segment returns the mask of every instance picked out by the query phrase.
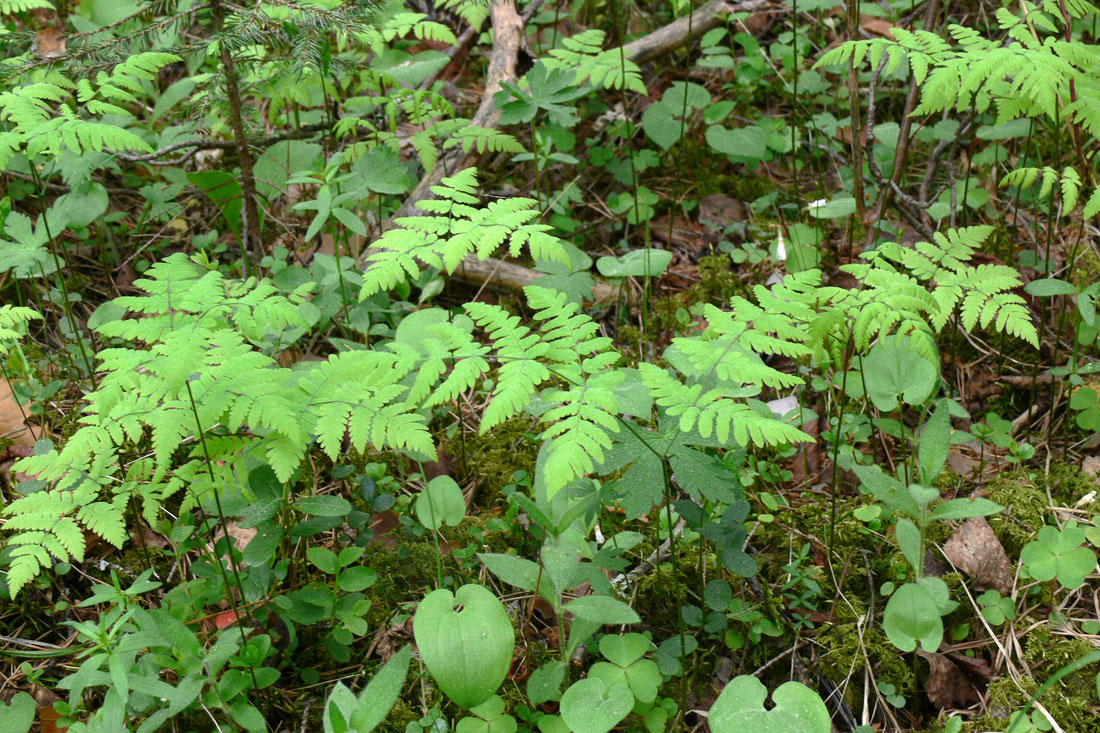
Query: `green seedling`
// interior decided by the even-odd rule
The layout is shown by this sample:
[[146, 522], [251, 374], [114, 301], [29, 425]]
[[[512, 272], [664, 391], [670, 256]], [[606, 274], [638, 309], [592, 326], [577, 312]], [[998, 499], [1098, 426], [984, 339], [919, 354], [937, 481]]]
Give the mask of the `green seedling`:
[[337, 682], [331, 691], [325, 705], [323, 721], [325, 733], [368, 733], [383, 722], [396, 702], [406, 678], [411, 658], [411, 647], [406, 646], [389, 660], [376, 674], [357, 698], [342, 682]]

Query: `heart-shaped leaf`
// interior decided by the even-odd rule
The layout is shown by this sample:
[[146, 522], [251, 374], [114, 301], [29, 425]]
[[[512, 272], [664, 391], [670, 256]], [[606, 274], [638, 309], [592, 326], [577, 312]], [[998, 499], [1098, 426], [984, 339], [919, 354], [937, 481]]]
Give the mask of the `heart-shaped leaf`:
[[418, 519], [426, 529], [438, 529], [445, 522], [450, 526], [457, 526], [465, 516], [466, 506], [461, 489], [452, 477], [446, 476], [438, 476], [430, 481], [421, 492], [413, 506]]
[[560, 706], [562, 719], [574, 733], [607, 733], [630, 712], [634, 704], [634, 697], [627, 686], [623, 684], [616, 684], [608, 687], [602, 679], [588, 678], [577, 681], [563, 694]]
[[919, 642], [924, 652], [936, 652], [943, 637], [943, 626], [938, 605], [935, 598], [922, 586], [915, 583], [905, 583], [891, 595], [884, 613], [883, 627], [891, 643], [903, 651], [913, 651]]
[[514, 647], [514, 633], [506, 610], [498, 598], [482, 585], [466, 584], [453, 593], [446, 589], [437, 590], [427, 595], [420, 603], [414, 619], [414, 636], [424, 664], [443, 692], [460, 707], [469, 709], [484, 702], [495, 693], [505, 678], [511, 663]]
[[742, 674], [729, 682], [710, 709], [709, 722], [711, 730], [715, 733], [788, 733], [795, 731], [806, 733], [831, 733], [832, 728], [829, 713], [821, 698], [811, 689], [800, 683], [792, 681], [785, 683], [776, 689], [772, 696], [775, 706], [769, 711], [763, 707], [768, 694], [766, 687], [754, 677]]
[[598, 258], [597, 263], [597, 269], [604, 277], [629, 277], [660, 276], [670, 264], [672, 259], [672, 253], [661, 249], [650, 248], [634, 250], [618, 258], [609, 256]]

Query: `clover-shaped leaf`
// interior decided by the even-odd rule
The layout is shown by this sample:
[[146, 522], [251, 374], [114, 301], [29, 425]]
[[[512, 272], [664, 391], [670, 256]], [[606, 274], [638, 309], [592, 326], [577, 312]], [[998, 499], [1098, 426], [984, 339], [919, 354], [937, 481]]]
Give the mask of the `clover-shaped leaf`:
[[767, 697], [767, 688], [756, 678], [745, 674], [731, 679], [710, 709], [709, 724], [713, 733], [787, 733], [794, 731], [809, 733], [830, 733], [832, 729], [829, 713], [822, 700], [813, 690], [798, 682], [790, 681], [777, 688], [772, 695], [775, 706], [769, 711], [763, 706]]
[[630, 712], [634, 704], [634, 698], [626, 684], [607, 685], [602, 679], [592, 677], [576, 681], [563, 695], [560, 703], [561, 717], [574, 733], [607, 733]]
[[902, 651], [914, 651], [918, 642], [926, 652], [936, 652], [943, 637], [943, 627], [937, 600], [924, 586], [913, 583], [907, 583], [898, 588], [890, 597], [884, 613], [883, 627], [890, 641]]
[[441, 690], [460, 707], [470, 709], [483, 703], [493, 695], [505, 678], [511, 664], [515, 641], [512, 626], [506, 610], [498, 598], [482, 585], [466, 584], [453, 593], [446, 589], [437, 590], [427, 595], [420, 603], [414, 618], [414, 635], [422, 660]]
[[1076, 420], [1077, 425], [1083, 429], [1093, 431], [1100, 431], [1100, 397], [1095, 390], [1089, 387], [1081, 387], [1074, 392], [1070, 399], [1069, 405], [1071, 409], [1077, 411]]
[[1095, 569], [1096, 557], [1092, 550], [1082, 546], [1086, 539], [1084, 531], [1074, 522], [1070, 522], [1061, 530], [1046, 525], [1040, 530], [1036, 539], [1022, 549], [1021, 560], [1035, 579], [1041, 581], [1048, 581], [1057, 577], [1058, 581], [1064, 588], [1072, 590], [1083, 584], [1087, 575]]
[[615, 684], [626, 684], [639, 702], [650, 703], [656, 698], [658, 689], [663, 680], [657, 664], [652, 660], [643, 658], [646, 652], [652, 648], [652, 643], [641, 634], [631, 633], [622, 636], [606, 635], [600, 640], [600, 652], [609, 662], [596, 662], [589, 671], [589, 677], [602, 679], [609, 687]]
[[456, 729], [457, 733], [514, 733], [518, 730], [516, 720], [510, 715], [504, 713], [505, 705], [499, 695], [494, 695], [485, 702], [469, 710], [477, 717], [464, 718], [458, 722]]

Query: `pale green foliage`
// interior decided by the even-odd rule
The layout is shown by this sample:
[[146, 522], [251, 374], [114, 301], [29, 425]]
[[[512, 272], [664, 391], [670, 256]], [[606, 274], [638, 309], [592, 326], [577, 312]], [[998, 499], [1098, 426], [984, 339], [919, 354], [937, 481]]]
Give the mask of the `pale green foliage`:
[[46, 9], [53, 10], [55, 6], [48, 0], [0, 0], [0, 14], [11, 14], [34, 9]]
[[411, 33], [416, 39], [437, 41], [453, 44], [456, 39], [450, 29], [445, 25], [427, 20], [426, 14], [413, 12], [400, 12], [390, 18], [379, 28], [366, 28], [358, 34], [359, 39], [375, 53], [383, 53], [394, 40], [407, 37]]
[[115, 66], [111, 73], [101, 72], [94, 84], [86, 78], [74, 83], [56, 72], [45, 79], [0, 93], [0, 120], [10, 123], [0, 135], [0, 167], [4, 167], [13, 154], [22, 151], [32, 158], [44, 153], [56, 156], [67, 150], [73, 152], [113, 150], [152, 150], [142, 137], [119, 125], [86, 119], [75, 112], [68, 102], [72, 89], [76, 89], [76, 98], [90, 115], [109, 115], [131, 116], [126, 110], [107, 100], [130, 102], [135, 100], [135, 94], [145, 94], [142, 83], [154, 78], [161, 67], [181, 59], [172, 53], [149, 52], [135, 55]]
[[515, 415], [532, 401], [541, 385], [551, 381], [563, 386], [549, 388], [543, 395], [544, 400], [555, 405], [541, 417], [548, 426], [541, 437], [551, 441], [546, 467], [547, 489], [553, 493], [575, 478], [593, 471], [611, 445], [610, 433], [617, 432], [619, 405], [613, 389], [625, 376], [611, 369], [621, 356], [612, 346], [610, 338], [597, 336], [598, 325], [562, 292], [530, 285], [525, 290], [529, 304], [536, 312], [534, 319], [542, 322], [537, 333], [519, 323], [519, 319], [498, 306], [472, 302], [465, 306], [467, 313], [485, 330], [492, 341], [501, 364], [490, 402], [483, 415], [481, 426], [483, 432]]
[[0, 356], [6, 355], [16, 341], [24, 335], [28, 323], [33, 320], [40, 320], [41, 316], [33, 309], [6, 304], [0, 307]]
[[534, 199], [512, 198], [494, 201], [484, 208], [476, 208], [476, 170], [471, 168], [443, 180], [441, 185], [431, 188], [438, 198], [418, 202], [417, 207], [432, 215], [397, 219], [400, 228], [390, 230], [374, 243], [363, 278], [360, 300], [418, 275], [422, 264], [452, 273], [467, 255], [474, 253], [482, 260], [492, 256], [500, 246], [507, 245], [511, 256], [518, 256], [524, 246], [534, 260], [555, 261], [568, 265], [571, 261], [562, 243], [550, 233], [551, 227], [537, 223], [538, 211]]
[[574, 83], [579, 85], [587, 81], [597, 88], [625, 89], [649, 95], [641, 76], [641, 71], [637, 64], [626, 58], [621, 48], [602, 50], [605, 35], [602, 31], [590, 29], [561, 40], [562, 46], [549, 51], [549, 58], [541, 59], [549, 68], [567, 70], [576, 72]]
[[449, 148], [459, 144], [467, 154], [474, 149], [480, 154], [488, 152], [500, 152], [523, 153], [525, 149], [514, 136], [502, 132], [498, 130], [470, 125], [465, 125], [454, 132], [450, 138], [444, 143], [444, 148]]
[[[893, 39], [849, 41], [824, 54], [817, 66], [830, 66], [867, 61], [876, 69], [884, 57], [887, 73], [906, 61], [921, 87], [921, 100], [913, 116], [927, 116], [949, 110], [970, 114], [995, 110], [997, 125], [1019, 118], [1046, 118], [1055, 124], [1068, 119], [1092, 135], [1100, 134], [1100, 51], [1096, 45], [1076, 40], [1065, 41], [1063, 11], [1059, 3], [1047, 0], [1039, 7], [1025, 0], [1018, 11], [1003, 6], [995, 11], [997, 23], [1008, 36], [1008, 42], [985, 38], [976, 30], [955, 24], [947, 27], [954, 44], [931, 32], [892, 28]], [[1070, 167], [1059, 173], [1052, 168], [1011, 171], [1002, 183], [1029, 187], [1041, 173], [1044, 197], [1056, 182], [1060, 183], [1064, 215], [1072, 211], [1078, 202], [1081, 185], [1080, 174]], [[1064, 11], [1073, 19], [1093, 17], [1099, 12], [1092, 4], [1083, 1], [1064, 3]], [[1094, 190], [1086, 203], [1085, 216], [1090, 217], [1100, 212], [1100, 194]]]
[[280, 367], [271, 352], [283, 347], [290, 329], [309, 325], [300, 313], [309, 285], [285, 298], [267, 280], [232, 281], [179, 253], [151, 267], [146, 278], [135, 283], [145, 294], [116, 300], [140, 318], [108, 322], [98, 329], [103, 336], [137, 343], [99, 352], [103, 377], [97, 389], [89, 394], [79, 430], [60, 449], [23, 460], [18, 468], [50, 484], [49, 488], [18, 499], [3, 509], [14, 554], [8, 582], [14, 594], [53, 559], [82, 559], [85, 529], [120, 547], [125, 538], [123, 514], [130, 498], [141, 498], [146, 518], [153, 521], [166, 498], [187, 487], [181, 511], [196, 505], [206, 492], [234, 483], [247, 453], [267, 461], [282, 481], [289, 480], [315, 439], [327, 456], [336, 457], [346, 433], [353, 447], [402, 450], [430, 458], [436, 451], [419, 406], [408, 400], [408, 379], [425, 360], [417, 353], [380, 350], [348, 352], [293, 368]]
[[960, 324], [968, 332], [976, 327], [989, 328], [1020, 338], [1038, 349], [1038, 336], [1024, 299], [1013, 291], [1023, 285], [1017, 270], [1004, 265], [985, 264], [974, 266], [967, 263], [974, 251], [992, 232], [992, 226], [977, 226], [949, 231], [945, 234], [936, 233], [934, 243], [920, 242], [913, 250], [894, 244], [888, 244], [882, 248], [883, 255], [907, 268], [921, 281], [933, 281], [935, 285], [932, 295], [937, 307], [930, 314], [930, 323], [937, 332], [944, 327], [957, 306], [960, 310]]

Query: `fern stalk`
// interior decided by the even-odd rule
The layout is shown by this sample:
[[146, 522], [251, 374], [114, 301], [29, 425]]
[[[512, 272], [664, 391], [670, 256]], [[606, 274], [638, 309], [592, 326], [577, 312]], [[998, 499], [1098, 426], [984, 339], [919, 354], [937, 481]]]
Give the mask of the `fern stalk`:
[[[46, 209], [43, 207], [41, 222], [45, 229], [47, 238], [47, 247], [54, 262], [55, 269], [58, 273], [57, 281], [63, 302], [63, 309], [76, 338], [78, 348], [87, 371], [93, 392], [96, 388], [96, 381], [95, 370], [86, 349], [72, 308], [61, 262], [56, 250], [56, 246], [50, 246], [54, 241]], [[37, 166], [31, 164], [30, 168], [36, 184], [41, 191], [43, 189], [38, 173]]]
[[[226, 547], [226, 553], [236, 581], [238, 591], [243, 595], [242, 584], [237, 564], [232, 540], [227, 530], [227, 521], [223, 510], [219, 491], [213, 471], [213, 461], [206, 440], [205, 432], [202, 426], [190, 382], [188, 380], [185, 384], [190, 404], [196, 425], [196, 434], [206, 459], [205, 464], [211, 482], [218, 519]], [[248, 644], [243, 625], [239, 623], [240, 615], [239, 608], [224, 565], [218, 555], [216, 541], [213, 548], [214, 563], [220, 570], [226, 590], [226, 597], [232, 608], [240, 632], [242, 649]], [[250, 662], [249, 667], [254, 689], [260, 689], [255, 674], [255, 664]], [[250, 609], [246, 609], [250, 627], [254, 625]]]
[[[259, 218], [256, 200], [256, 189], [252, 158], [244, 128], [242, 112], [242, 105], [235, 65], [229, 49], [224, 40], [219, 42], [220, 59], [224, 70], [226, 89], [230, 111], [230, 119], [237, 150], [241, 172], [241, 187], [244, 200], [242, 210], [241, 247], [245, 274], [253, 272], [250, 254], [254, 255], [257, 270], [262, 256], [262, 246], [259, 234]], [[224, 30], [224, 10], [220, 0], [211, 0], [211, 8], [218, 33]], [[254, 252], [249, 248], [250, 240], [255, 240], [255, 248]]]

